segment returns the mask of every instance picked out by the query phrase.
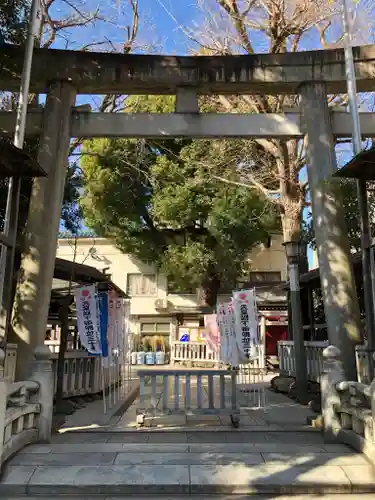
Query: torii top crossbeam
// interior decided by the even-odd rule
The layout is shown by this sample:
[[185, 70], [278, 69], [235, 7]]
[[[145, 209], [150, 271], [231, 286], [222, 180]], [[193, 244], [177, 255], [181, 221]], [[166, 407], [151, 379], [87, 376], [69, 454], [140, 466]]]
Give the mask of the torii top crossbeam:
[[[328, 93], [346, 93], [346, 84], [344, 50], [340, 49], [311, 51], [279, 54], [264, 54], [225, 56], [181, 56], [125, 55], [121, 54], [43, 49], [35, 49], [33, 59], [30, 92], [45, 93], [51, 80], [71, 80], [80, 94], [175, 94], [178, 87], [193, 87], [199, 94], [294, 94], [302, 82], [326, 81]], [[24, 51], [21, 47], [7, 46], [0, 49], [0, 90], [19, 91]], [[375, 45], [353, 48], [358, 92], [375, 91]]]

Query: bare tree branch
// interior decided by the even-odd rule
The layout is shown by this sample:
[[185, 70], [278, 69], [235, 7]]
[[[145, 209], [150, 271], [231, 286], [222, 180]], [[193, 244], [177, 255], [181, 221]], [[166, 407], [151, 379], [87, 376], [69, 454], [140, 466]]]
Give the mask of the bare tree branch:
[[271, 202], [278, 204], [280, 203], [279, 199], [271, 197], [273, 196], [277, 196], [280, 194], [279, 190], [270, 190], [266, 189], [263, 185], [258, 182], [252, 177], [247, 177], [247, 183], [243, 182], [234, 181], [220, 176], [215, 175], [211, 175], [211, 177], [221, 182], [249, 189], [256, 188], [260, 192], [266, 196]]
[[[254, 46], [259, 51], [272, 53], [295, 52], [304, 48], [305, 41], [311, 34], [315, 40], [314, 31], [318, 32], [321, 47], [325, 48], [338, 43], [337, 36], [339, 32], [338, 13], [339, 4], [321, 0], [196, 0], [203, 20], [195, 29], [184, 28], [189, 34], [189, 38], [198, 48], [195, 53], [201, 54], [204, 46], [204, 53], [221, 54], [254, 54]], [[247, 159], [234, 158], [232, 163], [224, 173], [217, 174], [213, 171], [214, 178], [230, 183], [248, 184], [269, 198], [277, 187], [278, 199], [285, 237], [297, 237], [301, 227], [302, 211], [306, 204], [306, 192], [309, 185], [300, 181], [301, 171], [306, 167], [305, 140], [293, 141], [261, 139], [254, 138], [252, 142], [257, 146], [252, 150], [251, 167], [240, 174], [240, 180], [233, 180], [231, 172], [236, 172], [240, 163], [248, 163]], [[219, 95], [210, 98], [212, 108], [220, 111], [239, 113], [249, 112], [256, 113], [281, 113], [290, 108], [295, 109], [299, 107], [296, 96], [241, 95], [237, 96]], [[329, 106], [338, 106], [346, 103], [346, 96], [329, 96]]]

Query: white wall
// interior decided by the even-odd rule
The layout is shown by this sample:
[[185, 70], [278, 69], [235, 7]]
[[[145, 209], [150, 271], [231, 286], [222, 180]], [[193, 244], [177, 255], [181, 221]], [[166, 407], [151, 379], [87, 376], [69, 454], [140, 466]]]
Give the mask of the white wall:
[[262, 244], [256, 247], [251, 251], [249, 259], [250, 263], [251, 271], [280, 271], [282, 280], [287, 281], [287, 265], [285, 255], [285, 249], [283, 245], [283, 238], [281, 234], [274, 234], [271, 239], [271, 244], [269, 248]]
[[[152, 296], [131, 297], [131, 316], [142, 316], [147, 315], [160, 316], [161, 310], [155, 308], [155, 300], [160, 299], [168, 300], [168, 315], [172, 314], [179, 309], [194, 308], [198, 305], [196, 295], [180, 294], [167, 294], [167, 280], [165, 276], [159, 273], [154, 265], [143, 263], [128, 254], [124, 254], [106, 239], [102, 238], [77, 238], [75, 261], [94, 267], [101, 271], [105, 269], [107, 273], [111, 274], [112, 281], [125, 292], [127, 291], [127, 276], [134, 273], [157, 274], [157, 293]], [[272, 239], [270, 249], [260, 245], [250, 253], [250, 263], [252, 271], [280, 271], [282, 280], [287, 280], [287, 271], [285, 255], [281, 235], [275, 235]], [[75, 247], [74, 240], [64, 239], [58, 239], [57, 257], [68, 260], [74, 260]]]

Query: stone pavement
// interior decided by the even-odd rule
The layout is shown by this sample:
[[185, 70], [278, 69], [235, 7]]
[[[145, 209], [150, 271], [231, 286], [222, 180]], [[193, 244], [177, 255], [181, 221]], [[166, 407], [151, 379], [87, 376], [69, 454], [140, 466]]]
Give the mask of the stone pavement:
[[[374, 495], [372, 494], [356, 494], [355, 497], [351, 494], [327, 494], [329, 495], [314, 494], [286, 496], [275, 495], [257, 495], [251, 496], [251, 500], [290, 500], [292, 497], [292, 500], [352, 500], [356, 499], [363, 500], [374, 500]], [[199, 495], [199, 500], [248, 500], [250, 496], [246, 495]], [[126, 497], [95, 495], [94, 499], [103, 500], [118, 500], [126, 498], [134, 498], [132, 497]], [[65, 500], [92, 500], [93, 496], [73, 496], [75, 497], [70, 496], [64, 496]], [[12, 500], [36, 500], [42, 498], [39, 496], [18, 496], [16, 497], [12, 497]], [[150, 495], [145, 496], [137, 496], [137, 500], [161, 500], [160, 494], [156, 496]], [[191, 496], [182, 495], [177, 497], [180, 500], [186, 500], [191, 499]], [[163, 500], [176, 500], [176, 496], [163, 496]]]
[[265, 495], [308, 494], [341, 494], [345, 494], [375, 493], [375, 472], [364, 456], [357, 454], [344, 445], [325, 444], [320, 434], [314, 431], [290, 432], [286, 431], [250, 432], [242, 430], [173, 432], [152, 430], [143, 430], [134, 432], [70, 433], [55, 436], [50, 444], [33, 445], [26, 448], [9, 462], [0, 484], [0, 498], [24, 495], [79, 495], [89, 497], [93, 495], [111, 496], [142, 495], [199, 495], [210, 494]]
[[[356, 494], [355, 496], [351, 494], [316, 494], [309, 494], [288, 496], [280, 495], [257, 495], [251, 496], [251, 500], [290, 500], [292, 497], [292, 500], [352, 500], [356, 499], [363, 500], [374, 500], [374, 494]], [[199, 495], [199, 500], [248, 500], [250, 496], [246, 495]], [[126, 498], [134, 498], [131, 496], [126, 497], [95, 495], [94, 499], [103, 500], [118, 500]], [[64, 496], [65, 500], [92, 500], [94, 496], [73, 496], [75, 497], [70, 496]], [[26, 496], [10, 497], [14, 500], [36, 500], [42, 498], [39, 496]], [[161, 500], [160, 494], [156, 496], [150, 495], [145, 496], [137, 496], [137, 500]], [[162, 500], [176, 500], [176, 496], [166, 496], [162, 495]], [[191, 499], [191, 496], [182, 495], [177, 497], [180, 500], [186, 500]]]
[[117, 421], [120, 415], [124, 413], [123, 409], [128, 407], [134, 400], [134, 395], [140, 385], [136, 373], [135, 367], [131, 372], [130, 378], [126, 382], [119, 392], [115, 391], [111, 392], [110, 396], [106, 398], [107, 409], [104, 413], [103, 399], [99, 399], [85, 404], [83, 408], [78, 409], [70, 415], [67, 415], [65, 422], [61, 427], [61, 431], [80, 430], [96, 430], [110, 427], [113, 421]]
[[174, 498], [186, 495], [219, 495], [214, 498], [244, 498], [249, 495], [259, 499], [286, 499], [285, 495], [300, 495], [299, 499], [320, 498], [342, 500], [347, 495], [364, 500], [375, 497], [375, 469], [364, 456], [341, 444], [326, 444], [318, 430], [306, 426], [306, 418], [312, 414], [309, 408], [301, 406], [282, 395], [267, 390], [268, 381], [263, 381], [267, 404], [262, 408], [255, 408], [248, 393], [239, 393], [241, 408], [240, 429], [233, 429], [227, 420], [216, 417], [189, 417], [186, 422], [169, 417], [151, 420], [149, 427], [136, 430], [134, 426], [137, 401], [122, 415], [114, 416], [104, 425], [98, 424], [84, 432], [77, 426], [77, 432], [66, 431], [53, 436], [50, 443], [29, 446], [11, 460], [4, 469], [0, 487], [0, 498], [15, 498], [25, 495], [32, 499], [40, 496], [74, 498], [116, 498], [133, 497], [150, 499], [153, 495]]
[[[238, 400], [241, 407], [240, 428], [248, 430], [259, 430], [304, 429], [308, 428], [306, 423], [308, 418], [315, 415], [309, 407], [302, 406], [283, 395], [269, 390], [270, 380], [274, 375], [267, 377], [256, 385], [264, 390], [265, 400], [265, 406], [257, 407], [257, 402], [251, 394], [238, 391]], [[186, 427], [198, 429], [208, 429], [212, 430], [230, 426], [229, 417], [207, 416], [169, 416], [167, 417], [156, 417], [148, 419], [147, 426], [160, 429], [181, 430]], [[136, 429], [136, 411], [140, 404], [138, 397], [124, 414], [118, 417], [117, 423], [113, 418], [112, 432], [124, 432]], [[160, 384], [158, 395], [159, 402], [162, 397], [162, 387]], [[146, 397], [150, 394], [151, 388], [146, 385]], [[207, 391], [205, 391], [204, 403], [207, 404]]]

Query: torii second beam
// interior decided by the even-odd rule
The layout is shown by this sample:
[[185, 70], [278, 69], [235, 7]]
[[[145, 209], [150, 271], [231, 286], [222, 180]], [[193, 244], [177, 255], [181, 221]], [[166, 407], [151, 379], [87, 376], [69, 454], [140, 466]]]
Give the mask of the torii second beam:
[[[71, 137], [88, 138], [110, 137], [139, 138], [204, 138], [208, 139], [225, 138], [270, 138], [287, 139], [304, 137], [304, 132], [301, 126], [299, 113], [267, 114], [182, 113], [159, 114], [139, 113], [134, 114], [124, 113], [102, 113], [73, 111], [71, 118]], [[352, 134], [352, 122], [350, 114], [345, 112], [332, 112], [332, 119], [333, 134], [335, 138], [349, 138]], [[29, 138], [41, 135], [43, 119], [43, 112], [28, 112], [26, 134]], [[361, 132], [363, 137], [375, 137], [375, 113], [360, 113]], [[9, 112], [0, 112], [0, 133], [7, 136], [13, 135], [16, 119], [15, 113]]]

